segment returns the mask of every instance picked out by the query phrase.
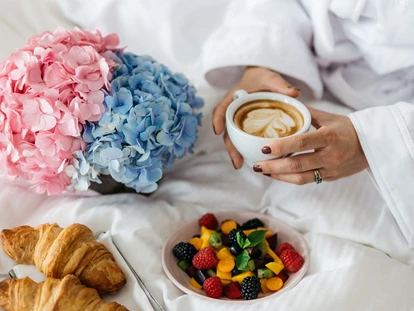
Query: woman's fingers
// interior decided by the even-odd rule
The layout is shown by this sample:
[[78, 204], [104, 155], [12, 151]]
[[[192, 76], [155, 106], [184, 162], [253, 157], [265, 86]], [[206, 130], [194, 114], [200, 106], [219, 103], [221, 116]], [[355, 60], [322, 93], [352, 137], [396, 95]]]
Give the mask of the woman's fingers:
[[267, 80], [267, 86], [269, 91], [284, 94], [288, 96], [294, 97], [298, 97], [300, 94], [300, 89], [292, 86], [291, 84], [284, 79], [281, 75], [277, 73], [273, 73], [272, 79]]
[[302, 154], [294, 156], [272, 160], [257, 162], [253, 168], [254, 171], [259, 172], [266, 174], [277, 174], [275, 175], [284, 174], [292, 174], [304, 172], [325, 166], [323, 162], [324, 160], [320, 153], [321, 152], [312, 152], [310, 153]]
[[[295, 174], [272, 174], [271, 176], [273, 179], [298, 185], [303, 185], [316, 182], [316, 177], [314, 171], [314, 170], [304, 172]], [[323, 177], [326, 172], [323, 168], [320, 168], [319, 171], [323, 181], [330, 181], [330, 178], [326, 177], [325, 178]]]
[[225, 131], [224, 136], [224, 140], [227, 150], [232, 161], [233, 165], [235, 169], [240, 169], [243, 165], [243, 158], [234, 146], [231, 141], [227, 133], [227, 131]]
[[327, 146], [329, 142], [329, 133], [322, 128], [319, 130], [315, 131], [293, 136], [275, 140], [268, 143], [262, 148], [262, 152], [269, 155], [278, 156], [320, 148], [323, 148]]
[[216, 135], [222, 134], [225, 128], [225, 124], [226, 120], [225, 118], [226, 114], [226, 110], [233, 100], [233, 98], [234, 90], [230, 90], [224, 97], [221, 101], [215, 108], [213, 112], [213, 120], [212, 118], [213, 129]]

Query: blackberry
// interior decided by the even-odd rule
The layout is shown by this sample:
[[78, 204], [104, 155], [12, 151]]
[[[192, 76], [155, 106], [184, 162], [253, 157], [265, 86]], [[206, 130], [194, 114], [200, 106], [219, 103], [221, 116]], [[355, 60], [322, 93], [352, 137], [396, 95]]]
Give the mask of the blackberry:
[[193, 245], [189, 243], [183, 242], [181, 242], [176, 245], [175, 245], [173, 249], [173, 253], [175, 257], [181, 260], [185, 260], [192, 261], [192, 260], [194, 256], [197, 252], [196, 248]]
[[261, 285], [260, 281], [257, 277], [253, 276], [249, 276], [249, 277], [244, 278], [241, 284], [241, 292], [244, 299], [247, 300], [256, 299], [261, 289]]
[[229, 234], [229, 241], [230, 245], [236, 244], [238, 245], [236, 236], [237, 232], [240, 232], [240, 236], [244, 239], [248, 238], [247, 237], [241, 229], [232, 229]]
[[242, 230], [246, 230], [255, 229], [259, 227], [264, 227], [264, 223], [260, 220], [258, 218], [254, 218], [249, 220], [244, 223], [243, 224], [241, 227]]

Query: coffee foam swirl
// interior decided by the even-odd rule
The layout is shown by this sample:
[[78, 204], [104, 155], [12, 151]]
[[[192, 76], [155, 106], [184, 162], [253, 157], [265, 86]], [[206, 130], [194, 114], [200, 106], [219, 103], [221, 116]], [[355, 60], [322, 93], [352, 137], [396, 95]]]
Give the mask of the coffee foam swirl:
[[292, 135], [298, 131], [303, 127], [303, 117], [299, 111], [294, 107], [283, 102], [272, 100], [257, 100], [243, 105], [237, 110], [234, 116], [235, 125], [245, 132], [251, 135], [268, 138], [278, 138]]
[[244, 131], [252, 135], [259, 136], [267, 138], [273, 138], [282, 137], [290, 135], [296, 128], [296, 124], [292, 117], [280, 109], [271, 109], [265, 108], [263, 109], [258, 109], [251, 111], [247, 114], [245, 119], [243, 123], [243, 131]]

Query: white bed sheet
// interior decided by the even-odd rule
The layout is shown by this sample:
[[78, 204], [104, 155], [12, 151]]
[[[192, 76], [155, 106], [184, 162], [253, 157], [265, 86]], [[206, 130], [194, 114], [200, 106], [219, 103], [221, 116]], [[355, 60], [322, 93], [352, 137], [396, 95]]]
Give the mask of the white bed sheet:
[[[47, 222], [56, 222], [63, 226], [78, 222], [89, 226], [96, 234], [110, 230], [117, 244], [151, 290], [167, 310], [188, 311], [209, 310], [224, 311], [229, 308], [218, 301], [208, 300], [185, 294], [175, 287], [163, 272], [160, 262], [161, 248], [166, 238], [183, 224], [197, 218], [205, 212], [251, 210], [271, 215], [284, 221], [303, 233], [310, 248], [310, 267], [305, 277], [296, 287], [278, 298], [238, 307], [239, 311], [256, 310], [364, 310], [414, 310], [414, 251], [409, 249], [395, 222], [366, 172], [332, 183], [313, 184], [300, 187], [273, 181], [266, 177], [255, 174], [248, 167], [236, 172], [233, 168], [221, 139], [213, 135], [210, 125], [212, 107], [221, 97], [223, 93], [208, 86], [196, 71], [186, 71], [192, 78], [206, 102], [204, 122], [197, 145], [196, 154], [178, 162], [174, 169], [166, 174], [157, 192], [148, 197], [132, 194], [101, 196], [93, 192], [55, 197], [34, 194], [21, 185], [0, 180], [0, 230], [25, 224], [36, 225]], [[0, 56], [5, 57], [16, 47], [20, 47], [27, 36], [61, 25], [68, 27], [72, 24], [58, 14], [55, 7], [46, 0], [37, 1], [25, 0], [3, 0], [0, 4]], [[5, 274], [16, 264], [0, 249], [0, 276]], [[335, 111], [339, 111], [337, 106], [327, 102], [312, 103], [317, 107]], [[178, 68], [180, 63], [170, 64], [172, 58], [164, 57], [168, 51], [164, 50], [159, 52], [159, 60]], [[123, 290], [122, 294], [104, 298], [129, 305]], [[106, 31], [111, 30], [104, 18], [96, 22]], [[132, 39], [125, 34], [124, 41], [130, 45], [139, 45], [127, 41]], [[73, 12], [74, 16], [81, 17], [81, 13]]]

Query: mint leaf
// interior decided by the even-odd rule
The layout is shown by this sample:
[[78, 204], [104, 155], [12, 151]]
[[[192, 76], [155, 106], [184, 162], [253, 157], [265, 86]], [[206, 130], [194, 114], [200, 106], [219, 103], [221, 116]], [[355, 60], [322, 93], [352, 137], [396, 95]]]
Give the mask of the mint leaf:
[[267, 232], [267, 230], [255, 230], [249, 234], [248, 239], [250, 242], [250, 246], [254, 246], [258, 245], [261, 241], [263, 241]]
[[264, 255], [268, 252], [267, 251], [265, 240], [262, 240], [261, 242], [256, 245], [256, 246], [262, 253], [262, 255]]
[[249, 260], [247, 264], [245, 270], [244, 268], [244, 272], [249, 271], [254, 271], [255, 269], [255, 265], [254, 260]]
[[246, 239], [244, 243], [243, 248], [248, 248], [246, 247], [251, 246], [251, 243], [249, 239]]
[[244, 247], [245, 242], [240, 233], [241, 232], [237, 232], [236, 234], [236, 238], [237, 242], [241, 248], [245, 248]]
[[245, 269], [250, 259], [250, 257], [247, 251], [246, 250], [242, 250], [244, 251], [236, 257], [236, 266], [239, 271], [241, 271]]

